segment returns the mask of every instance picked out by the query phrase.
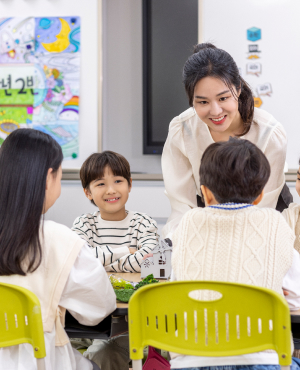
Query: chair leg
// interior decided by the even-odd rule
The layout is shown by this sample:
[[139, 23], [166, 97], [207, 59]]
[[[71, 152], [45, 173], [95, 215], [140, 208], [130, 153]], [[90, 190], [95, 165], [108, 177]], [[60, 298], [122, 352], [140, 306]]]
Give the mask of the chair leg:
[[142, 360], [132, 360], [132, 370], [142, 370]]
[[37, 363], [37, 370], [46, 370], [45, 364], [45, 360], [44, 358], [38, 359], [38, 358], [36, 359]]

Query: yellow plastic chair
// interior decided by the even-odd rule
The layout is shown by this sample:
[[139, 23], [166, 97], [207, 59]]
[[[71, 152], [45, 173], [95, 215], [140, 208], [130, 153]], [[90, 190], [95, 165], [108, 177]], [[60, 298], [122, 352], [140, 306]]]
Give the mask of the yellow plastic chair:
[[0, 310], [0, 347], [7, 347], [17, 345], [24, 343], [29, 343], [33, 346], [34, 356], [37, 361], [37, 370], [45, 370], [45, 362], [44, 358], [46, 355], [40, 303], [35, 294], [24, 288], [15, 285], [0, 283], [0, 295], [1, 299]]
[[[131, 298], [129, 302], [129, 327], [130, 357], [133, 363], [133, 370], [142, 370], [143, 348], [148, 345], [165, 350], [186, 355], [219, 357], [224, 356], [233, 356], [257, 352], [269, 349], [275, 350], [278, 354], [281, 367], [289, 370], [291, 362], [291, 342], [290, 313], [286, 300], [281, 296], [272, 290], [248, 285], [222, 282], [186, 281], [153, 284], [139, 289]], [[219, 292], [218, 299], [202, 301], [189, 297], [189, 293], [198, 290], [211, 290]]]

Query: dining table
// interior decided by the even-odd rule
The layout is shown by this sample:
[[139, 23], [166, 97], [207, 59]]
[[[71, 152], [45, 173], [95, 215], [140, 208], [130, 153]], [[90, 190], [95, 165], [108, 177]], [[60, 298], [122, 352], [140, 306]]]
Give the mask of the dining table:
[[[96, 326], [86, 326], [81, 324], [67, 311], [66, 315], [65, 324], [65, 329], [70, 339], [71, 338], [78, 338], [101, 339], [106, 339], [128, 332], [128, 303], [123, 303], [116, 300], [116, 309], [112, 313]], [[121, 273], [107, 272], [108, 277], [113, 274], [115, 276], [127, 280], [131, 282], [137, 283], [141, 281], [141, 273]], [[167, 281], [161, 279], [159, 281]]]

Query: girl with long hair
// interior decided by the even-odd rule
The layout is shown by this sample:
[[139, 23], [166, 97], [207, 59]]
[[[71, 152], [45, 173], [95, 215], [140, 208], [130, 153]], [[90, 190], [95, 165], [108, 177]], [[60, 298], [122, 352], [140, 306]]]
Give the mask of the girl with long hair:
[[[60, 196], [62, 171], [61, 165], [63, 158], [62, 151], [57, 142], [48, 135], [39, 131], [27, 129], [20, 129], [11, 133], [0, 148], [0, 282], [14, 284], [31, 290], [39, 299], [41, 306], [46, 348], [46, 370], [93, 370], [93, 364], [72, 348], [63, 327], [64, 316], [66, 309], [83, 325], [96, 325], [115, 309], [116, 302], [115, 295], [102, 264], [92, 255], [86, 242], [65, 226], [44, 219], [44, 215]], [[31, 345], [22, 344], [0, 349], [0, 368], [3, 363], [7, 369], [16, 369], [36, 370], [36, 363]]]

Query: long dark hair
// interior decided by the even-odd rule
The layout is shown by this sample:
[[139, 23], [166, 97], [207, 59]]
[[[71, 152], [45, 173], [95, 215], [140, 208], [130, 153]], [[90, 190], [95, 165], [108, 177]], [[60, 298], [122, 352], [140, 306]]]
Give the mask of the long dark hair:
[[[183, 73], [183, 80], [186, 92], [188, 96], [190, 106], [193, 107], [194, 91], [195, 87], [198, 81], [205, 77], [213, 77], [221, 79], [228, 87], [233, 95], [238, 101], [238, 109], [244, 124], [244, 129], [242, 134], [238, 135], [239, 136], [245, 135], [250, 129], [254, 113], [254, 102], [252, 93], [250, 88], [246, 81], [240, 76], [239, 70], [235, 62], [228, 52], [217, 48], [215, 46], [209, 43], [195, 45], [194, 53], [189, 57], [184, 66]], [[233, 85], [237, 92], [241, 91], [238, 98], [232, 87]]]
[[48, 135], [39, 131], [30, 129], [18, 129], [10, 134], [6, 139], [0, 149], [0, 265], [0, 275], [25, 275], [36, 270], [42, 261], [42, 251], [39, 236], [40, 223], [44, 205], [47, 173], [49, 168], [52, 168], [54, 173], [59, 169], [63, 159], [62, 150], [58, 143]]

